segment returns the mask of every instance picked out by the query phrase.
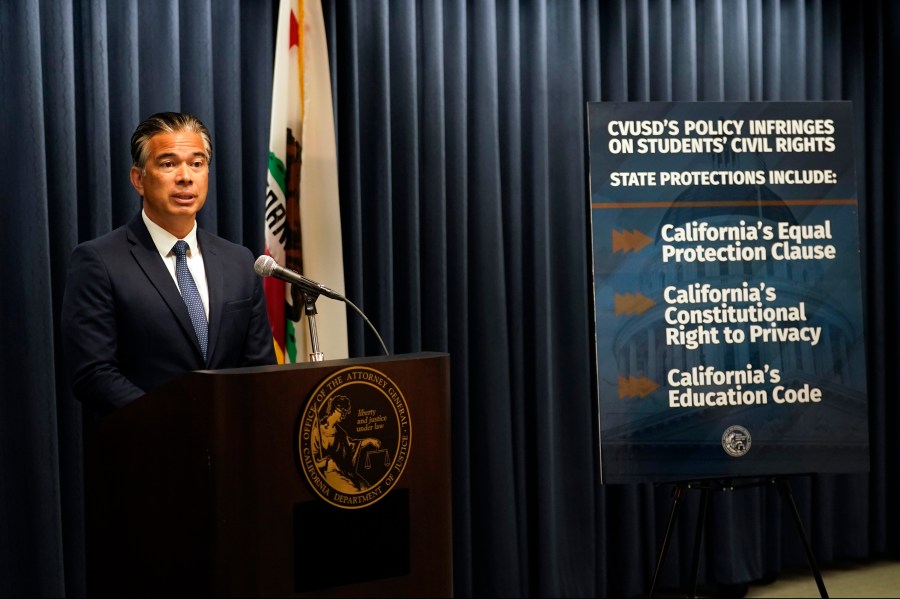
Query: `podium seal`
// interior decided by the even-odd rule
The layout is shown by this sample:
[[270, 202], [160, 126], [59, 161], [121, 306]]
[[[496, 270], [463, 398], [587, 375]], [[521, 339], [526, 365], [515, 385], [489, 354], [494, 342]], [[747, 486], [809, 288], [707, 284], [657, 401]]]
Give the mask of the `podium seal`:
[[370, 367], [356, 366], [335, 372], [321, 383], [311, 394], [299, 418], [298, 445], [300, 466], [310, 487], [320, 498], [337, 507], [348, 509], [363, 508], [380, 500], [395, 487], [405, 468], [411, 449], [411, 421], [409, 409], [403, 393], [391, 379], [383, 373]]

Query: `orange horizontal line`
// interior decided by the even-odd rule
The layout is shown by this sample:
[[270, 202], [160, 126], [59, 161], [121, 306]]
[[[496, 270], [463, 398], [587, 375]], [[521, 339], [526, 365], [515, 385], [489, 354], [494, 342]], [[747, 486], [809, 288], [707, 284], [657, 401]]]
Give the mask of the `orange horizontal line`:
[[686, 208], [752, 206], [793, 206], [816, 205], [858, 205], [858, 199], [799, 199], [797, 200], [748, 200], [694, 201], [643, 202], [624, 202], [620, 203], [606, 202], [596, 202], [591, 204], [592, 209], [617, 209], [640, 208]]

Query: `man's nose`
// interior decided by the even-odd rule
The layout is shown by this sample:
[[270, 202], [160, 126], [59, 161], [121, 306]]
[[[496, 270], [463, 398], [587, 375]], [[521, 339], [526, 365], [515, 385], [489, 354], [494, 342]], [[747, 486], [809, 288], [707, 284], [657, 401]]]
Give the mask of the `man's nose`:
[[176, 167], [176, 181], [180, 183], [191, 183], [191, 174], [190, 169], [187, 163], [182, 163]]

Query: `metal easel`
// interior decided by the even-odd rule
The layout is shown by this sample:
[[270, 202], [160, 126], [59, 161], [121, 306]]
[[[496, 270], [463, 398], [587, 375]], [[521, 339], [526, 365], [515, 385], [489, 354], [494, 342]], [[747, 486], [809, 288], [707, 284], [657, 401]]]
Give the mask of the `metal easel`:
[[827, 591], [801, 519], [787, 479], [779, 475], [760, 480], [744, 482], [736, 482], [732, 479], [716, 479], [687, 482], [676, 482], [673, 491], [673, 504], [650, 589], [649, 597], [653, 598], [663, 561], [666, 555], [671, 534], [687, 490], [700, 490], [701, 494], [693, 549], [692, 580], [689, 598], [697, 598], [697, 591], [703, 532], [708, 513], [710, 494], [711, 490], [732, 491], [736, 489], [770, 485], [775, 487], [789, 508], [802, 541], [811, 570], [822, 598], [828, 598]]

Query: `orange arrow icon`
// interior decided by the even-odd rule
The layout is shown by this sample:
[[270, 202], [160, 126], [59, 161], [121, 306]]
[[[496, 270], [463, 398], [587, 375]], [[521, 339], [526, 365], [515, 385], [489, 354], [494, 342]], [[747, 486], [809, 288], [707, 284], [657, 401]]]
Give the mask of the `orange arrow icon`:
[[614, 294], [615, 312], [616, 317], [622, 314], [641, 314], [655, 305], [654, 301], [639, 293], [633, 294], [628, 293], [624, 294]]
[[613, 252], [625, 252], [632, 251], [636, 252], [652, 242], [652, 239], [634, 228], [630, 231], [619, 231], [612, 229], [612, 240]]
[[657, 389], [659, 385], [651, 380], [643, 376], [637, 377], [620, 377], [618, 379], [618, 393], [619, 399], [638, 396], [642, 398], [648, 395]]

